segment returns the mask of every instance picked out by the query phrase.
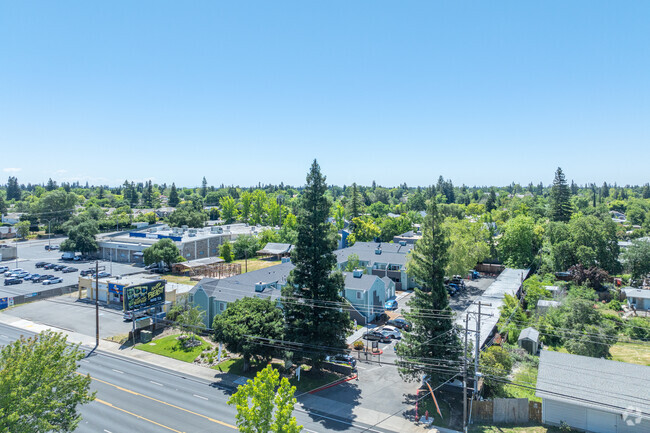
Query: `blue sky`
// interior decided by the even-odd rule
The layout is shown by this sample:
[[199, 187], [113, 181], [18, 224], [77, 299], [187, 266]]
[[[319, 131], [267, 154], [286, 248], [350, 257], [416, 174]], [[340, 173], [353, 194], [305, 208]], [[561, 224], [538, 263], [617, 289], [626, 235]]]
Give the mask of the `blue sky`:
[[478, 185], [551, 182], [557, 165], [575, 182], [638, 184], [650, 181], [647, 168], [650, 147], [650, 1], [519, 1], [474, 2], [429, 0], [420, 2], [369, 1], [187, 2], [155, 1], [68, 2], [0, 0], [0, 179], [15, 174], [21, 183], [54, 180], [116, 185], [127, 179], [196, 186], [204, 175], [211, 184], [303, 183], [311, 160], [317, 158], [330, 183], [429, 185], [442, 175], [457, 184]]

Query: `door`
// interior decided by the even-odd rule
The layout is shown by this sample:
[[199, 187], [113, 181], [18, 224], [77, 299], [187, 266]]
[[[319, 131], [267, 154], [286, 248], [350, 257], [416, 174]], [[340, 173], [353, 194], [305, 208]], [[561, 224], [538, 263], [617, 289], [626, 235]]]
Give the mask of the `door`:
[[615, 433], [617, 430], [617, 414], [610, 413], [595, 409], [587, 409], [587, 431], [595, 433]]

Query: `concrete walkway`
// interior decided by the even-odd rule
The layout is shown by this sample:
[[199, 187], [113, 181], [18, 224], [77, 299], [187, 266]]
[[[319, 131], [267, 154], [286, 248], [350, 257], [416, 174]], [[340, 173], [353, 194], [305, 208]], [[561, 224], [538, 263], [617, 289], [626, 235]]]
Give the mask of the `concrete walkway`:
[[[307, 393], [297, 396], [298, 402], [297, 409], [309, 412], [315, 412], [319, 415], [328, 416], [353, 422], [373, 425], [377, 424], [378, 428], [402, 433], [442, 432], [440, 433], [460, 433], [452, 430], [436, 427], [426, 427], [415, 424], [403, 418], [399, 414], [394, 416], [357, 405], [351, 405]], [[98, 349], [105, 353], [133, 359], [157, 367], [161, 367], [179, 373], [184, 374], [208, 381], [215, 385], [234, 390], [239, 384], [245, 383], [248, 378], [221, 372], [209, 368], [147, 352], [135, 349], [131, 347], [121, 349], [119, 344], [101, 339]], [[95, 344], [95, 338], [82, 334], [41, 324], [0, 313], [0, 322], [17, 328], [36, 333], [49, 329], [65, 334], [69, 342], [81, 344], [85, 348], [93, 348]]]

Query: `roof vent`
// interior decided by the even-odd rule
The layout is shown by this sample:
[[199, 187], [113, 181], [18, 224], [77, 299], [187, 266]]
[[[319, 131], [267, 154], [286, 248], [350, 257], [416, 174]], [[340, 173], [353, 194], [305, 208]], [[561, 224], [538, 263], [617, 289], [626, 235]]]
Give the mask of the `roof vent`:
[[353, 272], [353, 277], [356, 278], [361, 278], [363, 274], [363, 270], [359, 269], [354, 269]]
[[406, 244], [407, 244], [405, 240], [401, 240], [400, 242], [399, 240], [399, 244], [402, 246], [406, 246]]
[[375, 254], [379, 255], [383, 252], [382, 251], [381, 247], [379, 247], [375, 249]]
[[258, 292], [263, 292], [265, 288], [265, 287], [264, 283], [260, 281], [256, 284], [255, 285], [255, 291]]

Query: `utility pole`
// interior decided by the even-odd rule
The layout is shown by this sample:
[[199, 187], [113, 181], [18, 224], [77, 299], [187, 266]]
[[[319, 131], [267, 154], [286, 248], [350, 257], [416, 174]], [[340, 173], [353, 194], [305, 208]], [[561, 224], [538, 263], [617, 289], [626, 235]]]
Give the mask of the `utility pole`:
[[96, 261], [95, 280], [95, 296], [96, 318], [96, 344], [95, 348], [97, 348], [99, 344], [99, 324], [98, 291], [98, 261]]
[[469, 313], [466, 314], [465, 325], [464, 352], [463, 361], [463, 418], [463, 433], [467, 433], [467, 372], [468, 374], [467, 365], [468, 341], [468, 329]]
[[473, 396], [475, 397], [478, 392], [478, 375], [479, 367], [480, 345], [481, 319], [481, 301], [478, 301], [478, 309], [477, 324], [475, 349], [474, 370], [475, 377], [474, 388], [474, 392]]

